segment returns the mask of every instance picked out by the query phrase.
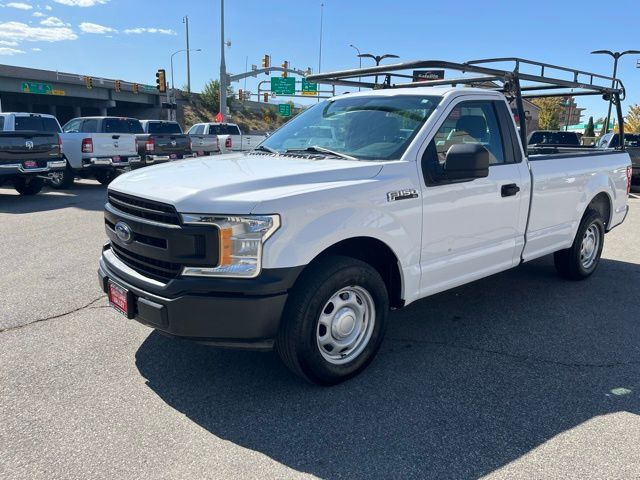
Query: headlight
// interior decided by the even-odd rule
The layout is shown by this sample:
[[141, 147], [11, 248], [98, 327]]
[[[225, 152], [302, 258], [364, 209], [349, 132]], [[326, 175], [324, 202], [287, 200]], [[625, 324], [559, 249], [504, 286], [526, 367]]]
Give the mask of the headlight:
[[240, 216], [234, 217], [191, 214], [182, 214], [182, 221], [186, 224], [209, 224], [215, 226], [219, 229], [219, 254], [217, 267], [183, 267], [182, 276], [240, 277], [247, 278], [256, 277], [260, 273], [262, 265], [262, 251], [264, 242], [280, 227], [280, 219], [278, 215], [260, 216]]

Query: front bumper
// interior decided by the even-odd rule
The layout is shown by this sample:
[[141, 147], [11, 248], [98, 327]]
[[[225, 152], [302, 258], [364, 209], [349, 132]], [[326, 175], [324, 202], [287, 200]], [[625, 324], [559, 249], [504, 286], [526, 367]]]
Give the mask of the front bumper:
[[217, 346], [258, 350], [272, 349], [289, 291], [302, 269], [297, 267], [276, 272], [263, 271], [264, 279], [177, 279], [165, 284], [143, 277], [118, 259], [107, 244], [100, 259], [98, 273], [100, 286], [106, 294], [110, 280], [131, 292], [133, 319], [169, 335]]
[[46, 162], [46, 166], [32, 168], [26, 167], [22, 163], [0, 164], [0, 175], [18, 175], [22, 176], [27, 175], [40, 175], [62, 170], [66, 167], [67, 163], [63, 158], [58, 160], [50, 160]]

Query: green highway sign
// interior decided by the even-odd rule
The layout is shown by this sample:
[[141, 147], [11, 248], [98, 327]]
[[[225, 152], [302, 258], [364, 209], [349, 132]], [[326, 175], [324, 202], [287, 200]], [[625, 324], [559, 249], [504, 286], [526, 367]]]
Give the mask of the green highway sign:
[[52, 95], [53, 89], [50, 85], [42, 83], [30, 82], [22, 82], [22, 92], [26, 93], [48, 95]]
[[291, 77], [285, 77], [287, 78], [279, 77], [271, 77], [271, 92], [277, 95], [295, 95], [295, 78]]
[[301, 89], [302, 95], [307, 96], [317, 96], [318, 92], [318, 88], [317, 83], [313, 83], [309, 82], [306, 78], [302, 78], [302, 84]]
[[280, 115], [284, 117], [288, 117], [291, 116], [291, 105], [289, 104], [279, 104], [278, 109], [279, 116]]

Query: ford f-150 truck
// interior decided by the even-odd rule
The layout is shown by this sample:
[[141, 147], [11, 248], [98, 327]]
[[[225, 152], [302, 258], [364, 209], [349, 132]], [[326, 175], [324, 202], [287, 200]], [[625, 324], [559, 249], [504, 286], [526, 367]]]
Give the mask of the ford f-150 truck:
[[22, 195], [33, 195], [38, 193], [44, 185], [46, 179], [54, 172], [64, 170], [66, 163], [63, 155], [61, 139], [59, 135], [61, 131], [59, 123], [54, 116], [42, 114], [22, 113], [0, 113], [0, 186], [6, 182], [11, 182], [15, 189]]
[[[333, 384], [355, 375], [369, 364], [382, 342], [390, 308], [400, 308], [422, 298], [508, 269], [552, 253], [560, 276], [578, 281], [592, 275], [599, 263], [606, 233], [625, 220], [631, 171], [629, 157], [624, 151], [577, 150], [571, 154], [527, 155], [525, 131], [518, 132], [504, 94], [490, 89], [441, 86], [381, 88], [335, 97], [311, 107], [276, 131], [254, 151], [161, 165], [150, 171], [131, 172], [116, 179], [109, 187], [105, 213], [106, 243], [99, 264], [99, 283], [118, 312], [167, 334], [218, 346], [276, 350], [290, 370], [313, 383]], [[333, 134], [320, 136], [317, 144], [299, 148], [298, 132], [330, 128]], [[386, 71], [376, 67], [343, 73], [350, 79]], [[513, 71], [504, 71], [506, 88], [514, 88]], [[594, 91], [619, 93], [607, 86]], [[479, 71], [461, 63], [460, 70]], [[433, 67], [432, 62], [407, 67]]]
[[94, 178], [104, 185], [108, 184], [115, 176], [126, 168], [140, 163], [141, 159], [138, 153], [136, 133], [142, 133], [138, 119], [114, 117], [83, 117], [72, 119], [63, 126], [62, 141], [67, 162], [67, 168], [52, 175], [50, 182], [52, 187], [62, 189], [71, 187], [76, 176], [84, 178]]
[[[632, 182], [635, 183], [640, 184], [640, 134], [634, 133], [636, 134], [625, 134], [624, 139], [625, 149], [630, 155], [632, 163]], [[600, 138], [596, 146], [597, 148], [608, 149], [615, 149], [620, 147], [620, 138], [618, 133], [607, 133]]]
[[190, 158], [194, 156], [191, 151], [191, 143], [188, 135], [184, 134], [180, 126], [177, 122], [158, 120], [142, 120], [140, 123], [144, 133], [137, 135], [138, 141], [138, 148], [142, 161], [140, 166], [150, 165], [179, 159]]

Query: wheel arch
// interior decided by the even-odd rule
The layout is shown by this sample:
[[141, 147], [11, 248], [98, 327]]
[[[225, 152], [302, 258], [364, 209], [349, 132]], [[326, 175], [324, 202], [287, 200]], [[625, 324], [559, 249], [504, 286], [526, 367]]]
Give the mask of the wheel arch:
[[599, 212], [605, 224], [605, 231], [609, 231], [612, 218], [613, 208], [613, 203], [609, 194], [605, 191], [601, 191], [594, 196], [585, 208], [581, 218], [583, 218], [586, 212], [591, 209], [595, 210]]

